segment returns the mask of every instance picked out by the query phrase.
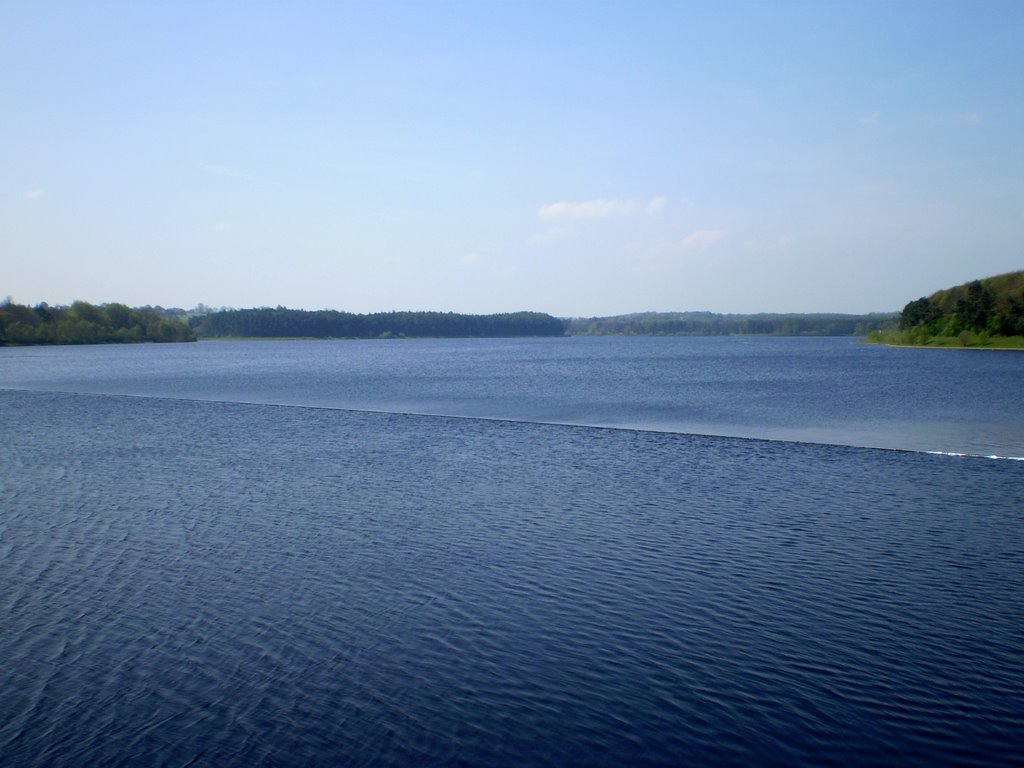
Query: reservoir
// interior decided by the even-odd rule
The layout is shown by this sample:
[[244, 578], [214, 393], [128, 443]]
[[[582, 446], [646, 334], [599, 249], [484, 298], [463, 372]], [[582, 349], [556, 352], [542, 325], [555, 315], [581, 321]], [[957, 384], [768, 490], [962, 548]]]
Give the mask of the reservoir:
[[729, 338], [204, 342], [198, 344], [0, 349], [0, 659], [0, 762], [8, 766], [155, 765], [268, 766], [816, 764], [1011, 765], [1024, 748], [1024, 353], [889, 349], [833, 339]]

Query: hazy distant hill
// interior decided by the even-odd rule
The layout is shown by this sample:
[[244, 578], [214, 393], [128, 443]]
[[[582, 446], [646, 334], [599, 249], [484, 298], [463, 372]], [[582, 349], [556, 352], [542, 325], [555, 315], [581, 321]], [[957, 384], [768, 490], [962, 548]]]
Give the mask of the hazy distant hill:
[[772, 335], [795, 336], [843, 336], [866, 335], [871, 332], [895, 327], [899, 316], [895, 313], [875, 313], [864, 315], [830, 314], [719, 314], [708, 312], [650, 312], [607, 317], [575, 318], [568, 321], [568, 334], [573, 335]]

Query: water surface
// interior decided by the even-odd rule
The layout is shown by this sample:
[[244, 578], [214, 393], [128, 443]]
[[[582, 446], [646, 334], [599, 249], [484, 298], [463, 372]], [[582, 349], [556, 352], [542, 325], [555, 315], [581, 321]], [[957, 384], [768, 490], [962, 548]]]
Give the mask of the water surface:
[[974, 350], [899, 349], [858, 343], [848, 338], [641, 337], [551, 339], [213, 342], [167, 345], [0, 349], [0, 387], [318, 406], [628, 428], [1024, 458], [1024, 353]]
[[[999, 422], [1016, 441], [1012, 357], [924, 350], [923, 363], [989, 394], [964, 412], [943, 408], [960, 397], [931, 388], [915, 405], [893, 372], [895, 349], [754, 343], [750, 358], [731, 345], [641, 344], [632, 360], [624, 343], [505, 342], [207, 344], [158, 347], [0, 350], [0, 393], [0, 659], [0, 752], [4, 766], [157, 765], [268, 766], [816, 764], [1012, 765], [1024, 752], [1024, 462], [677, 433], [683, 421], [805, 430], [827, 412], [847, 435], [854, 429], [850, 398], [881, 392], [875, 412], [889, 426], [905, 412], [932, 415], [919, 435], [952, 434], [991, 444], [988, 422]], [[534, 423], [541, 412], [550, 420], [642, 425], [658, 431]], [[405, 411], [450, 409], [459, 417], [379, 412], [387, 406]]]

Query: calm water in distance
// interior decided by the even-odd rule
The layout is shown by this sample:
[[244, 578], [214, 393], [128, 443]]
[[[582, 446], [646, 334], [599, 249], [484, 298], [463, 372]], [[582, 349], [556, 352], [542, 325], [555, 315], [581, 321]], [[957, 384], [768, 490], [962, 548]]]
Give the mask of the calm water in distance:
[[207, 343], [163, 346], [0, 349], [0, 757], [3, 766], [796, 765], [1020, 765], [1024, 739], [1024, 463], [984, 456], [1024, 456], [1020, 378], [1024, 354], [868, 348], [841, 339], [569, 339], [557, 340]]
[[196, 344], [0, 349], [0, 387], [328, 407], [558, 423], [1014, 457], [1024, 456], [1024, 353], [1014, 351], [899, 349], [857, 343], [848, 338], [638, 337], [577, 337], [560, 339], [210, 342]]

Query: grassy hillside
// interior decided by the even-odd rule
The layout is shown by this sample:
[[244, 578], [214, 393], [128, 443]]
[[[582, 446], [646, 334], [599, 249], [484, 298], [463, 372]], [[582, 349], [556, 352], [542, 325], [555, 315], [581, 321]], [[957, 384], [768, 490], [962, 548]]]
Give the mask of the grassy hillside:
[[1024, 270], [964, 283], [909, 302], [900, 314], [900, 330], [896, 332], [871, 334], [868, 341], [923, 346], [962, 346], [1024, 348]]
[[956, 313], [959, 301], [970, 300], [972, 285], [976, 282], [980, 284], [984, 290], [990, 292], [997, 312], [1005, 312], [1012, 309], [1014, 300], [1018, 302], [1024, 297], [1024, 270], [1021, 270], [975, 281], [935, 292], [929, 299], [947, 317]]

